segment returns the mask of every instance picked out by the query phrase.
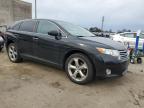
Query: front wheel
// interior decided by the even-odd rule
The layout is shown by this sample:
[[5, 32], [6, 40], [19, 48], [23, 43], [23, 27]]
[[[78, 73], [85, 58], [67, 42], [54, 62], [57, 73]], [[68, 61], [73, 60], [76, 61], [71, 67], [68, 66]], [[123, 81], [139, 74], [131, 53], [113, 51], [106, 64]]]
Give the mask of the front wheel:
[[69, 57], [66, 61], [65, 65], [65, 69], [69, 78], [70, 78], [70, 80], [78, 84], [84, 84], [88, 83], [93, 80], [94, 77], [92, 76], [94, 75], [93, 68], [92, 64], [88, 58], [88, 57], [83, 54], [77, 53], [79, 54], [74, 54]]
[[8, 47], [8, 54], [10, 61], [14, 62], [15, 63], [21, 62], [22, 60], [22, 59], [19, 54], [17, 47], [14, 43], [11, 43]]

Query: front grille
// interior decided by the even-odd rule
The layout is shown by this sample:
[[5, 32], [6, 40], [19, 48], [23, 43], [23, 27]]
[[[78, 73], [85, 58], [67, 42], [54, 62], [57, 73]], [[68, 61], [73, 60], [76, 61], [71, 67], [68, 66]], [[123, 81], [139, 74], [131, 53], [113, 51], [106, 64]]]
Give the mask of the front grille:
[[120, 60], [125, 61], [129, 60], [128, 59], [128, 55], [127, 50], [119, 50], [120, 56]]

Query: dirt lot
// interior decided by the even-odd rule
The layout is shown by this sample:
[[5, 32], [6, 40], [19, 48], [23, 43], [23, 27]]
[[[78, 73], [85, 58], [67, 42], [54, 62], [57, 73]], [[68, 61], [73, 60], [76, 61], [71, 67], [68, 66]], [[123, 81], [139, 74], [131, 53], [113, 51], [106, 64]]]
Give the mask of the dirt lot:
[[129, 71], [127, 75], [121, 78], [114, 78], [102, 80], [95, 80], [93, 83], [83, 86], [78, 85], [71, 82], [67, 77], [64, 71], [59, 70], [45, 65], [28, 61], [24, 61], [23, 63], [18, 64], [14, 64], [9, 61], [6, 53], [0, 53], [0, 108], [144, 108], [144, 65], [129, 65]]

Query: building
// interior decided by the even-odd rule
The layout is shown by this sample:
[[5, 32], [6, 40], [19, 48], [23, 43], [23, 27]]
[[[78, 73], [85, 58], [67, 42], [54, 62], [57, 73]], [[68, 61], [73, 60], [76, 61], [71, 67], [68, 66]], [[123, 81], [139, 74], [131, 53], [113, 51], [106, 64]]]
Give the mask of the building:
[[0, 0], [0, 25], [5, 25], [5, 24], [7, 25], [11, 24], [16, 21], [26, 19], [31, 19], [32, 17], [32, 4], [27, 2], [25, 2], [21, 0]]

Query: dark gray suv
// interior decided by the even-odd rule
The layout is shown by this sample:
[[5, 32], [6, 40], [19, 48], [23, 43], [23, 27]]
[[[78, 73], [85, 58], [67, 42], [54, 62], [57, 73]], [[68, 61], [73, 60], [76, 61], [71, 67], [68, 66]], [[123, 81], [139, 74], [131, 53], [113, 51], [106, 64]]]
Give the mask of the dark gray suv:
[[112, 40], [100, 37], [97, 37], [93, 34], [87, 30], [81, 27], [62, 21], [42, 19], [35, 19], [33, 20], [26, 20], [17, 22], [7, 30], [6, 35], [6, 46], [8, 54], [10, 60], [15, 63], [20, 62], [25, 58], [29, 59], [33, 59], [54, 65], [61, 68], [65, 70], [69, 78], [74, 82], [78, 84], [85, 84], [93, 80], [96, 76], [100, 77], [104, 77], [121, 76], [127, 72], [128, 65], [128, 61], [127, 50], [121, 43], [113, 41]]

